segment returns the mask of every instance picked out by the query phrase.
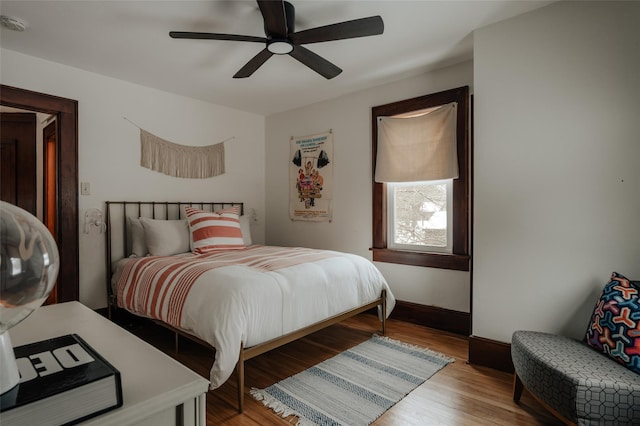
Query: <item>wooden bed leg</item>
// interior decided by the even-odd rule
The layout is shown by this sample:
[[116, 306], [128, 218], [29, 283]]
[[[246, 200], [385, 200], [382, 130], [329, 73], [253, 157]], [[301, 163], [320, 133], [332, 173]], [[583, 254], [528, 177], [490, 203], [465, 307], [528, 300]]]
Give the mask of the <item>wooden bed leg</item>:
[[387, 314], [386, 316], [387, 307], [386, 290], [383, 290], [382, 293], [382, 335], [386, 335], [386, 320]]
[[520, 400], [523, 390], [524, 386], [522, 382], [518, 376], [514, 371], [513, 390], [513, 400], [517, 402]]
[[174, 349], [176, 354], [178, 353], [179, 349], [179, 334], [176, 332], [174, 332]]
[[244, 352], [242, 344], [241, 344], [238, 362], [236, 366], [237, 380], [238, 402], [238, 409], [239, 413], [243, 413], [244, 405]]

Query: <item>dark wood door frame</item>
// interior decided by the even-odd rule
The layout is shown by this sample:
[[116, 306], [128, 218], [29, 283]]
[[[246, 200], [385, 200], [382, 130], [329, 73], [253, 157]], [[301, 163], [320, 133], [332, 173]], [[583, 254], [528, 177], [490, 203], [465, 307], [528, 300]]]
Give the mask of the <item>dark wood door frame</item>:
[[43, 130], [42, 142], [43, 166], [42, 180], [43, 196], [43, 221], [49, 230], [57, 236], [56, 226], [57, 224], [56, 194], [58, 189], [57, 180], [57, 125], [56, 120], [52, 120]]
[[60, 270], [58, 276], [58, 289], [57, 296], [59, 302], [79, 300], [78, 197], [78, 101], [3, 85], [0, 85], [0, 104], [17, 108], [41, 112], [56, 115], [58, 126], [58, 180], [57, 203], [58, 210], [57, 221], [57, 239], [60, 256]]
[[[57, 157], [58, 150], [57, 137], [57, 124], [55, 118], [42, 130], [42, 198], [43, 205], [42, 214], [42, 220], [51, 233], [58, 239], [57, 224], [57, 219], [58, 215], [57, 208], [57, 193], [58, 189], [57, 166], [58, 162]], [[44, 304], [53, 304], [58, 303], [58, 280]]]

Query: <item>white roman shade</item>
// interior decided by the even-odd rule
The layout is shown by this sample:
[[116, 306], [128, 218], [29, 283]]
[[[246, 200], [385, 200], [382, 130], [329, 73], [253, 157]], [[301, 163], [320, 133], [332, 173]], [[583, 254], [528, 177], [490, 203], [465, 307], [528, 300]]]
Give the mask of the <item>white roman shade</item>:
[[447, 104], [430, 109], [422, 114], [409, 116], [379, 117], [378, 122], [378, 136], [375, 178], [375, 182], [410, 182], [458, 178], [458, 168], [456, 132], [457, 102]]

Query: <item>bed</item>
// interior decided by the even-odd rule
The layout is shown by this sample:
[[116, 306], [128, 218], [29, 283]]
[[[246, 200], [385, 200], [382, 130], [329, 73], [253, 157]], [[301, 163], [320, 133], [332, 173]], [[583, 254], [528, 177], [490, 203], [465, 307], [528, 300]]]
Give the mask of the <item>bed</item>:
[[107, 281], [109, 316], [116, 309], [124, 309], [136, 315], [151, 319], [176, 333], [176, 351], [179, 335], [213, 348], [215, 353], [210, 374], [210, 388], [214, 389], [226, 382], [235, 369], [237, 373], [238, 409], [242, 413], [244, 402], [244, 361], [362, 312], [377, 308], [384, 335], [386, 319], [395, 305], [395, 300], [384, 278], [370, 261], [354, 254], [300, 247], [281, 247], [257, 245], [251, 241], [249, 218], [243, 214], [244, 207], [242, 202], [177, 202], [107, 201], [106, 206], [107, 239], [106, 262], [110, 275]]

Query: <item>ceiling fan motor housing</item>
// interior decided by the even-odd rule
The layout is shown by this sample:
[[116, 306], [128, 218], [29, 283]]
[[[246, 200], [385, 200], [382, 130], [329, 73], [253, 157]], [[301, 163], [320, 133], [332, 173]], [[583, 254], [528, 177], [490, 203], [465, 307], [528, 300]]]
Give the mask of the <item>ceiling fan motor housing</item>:
[[[288, 37], [288, 34], [295, 32], [295, 7], [291, 3], [287, 1], [283, 1], [284, 11], [284, 15], [286, 20], [287, 34], [283, 36]], [[266, 21], [264, 24], [264, 31], [267, 38], [269, 39], [273, 37], [273, 35], [269, 33], [267, 26], [269, 25]]]

